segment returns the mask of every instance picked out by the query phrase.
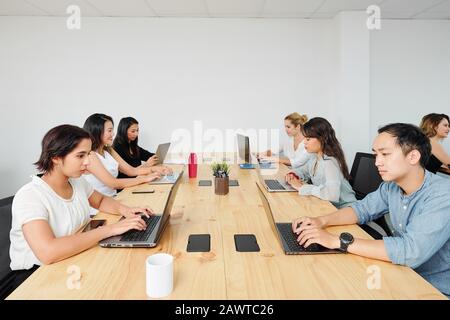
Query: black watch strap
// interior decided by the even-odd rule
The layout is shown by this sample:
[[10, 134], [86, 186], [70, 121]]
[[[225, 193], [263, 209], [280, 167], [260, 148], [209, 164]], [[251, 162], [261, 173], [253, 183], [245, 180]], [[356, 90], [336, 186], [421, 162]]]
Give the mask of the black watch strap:
[[349, 245], [353, 243], [354, 241], [353, 235], [352, 235], [349, 233], [341, 233], [340, 238], [340, 246], [339, 250], [343, 252], [347, 252], [348, 250]]

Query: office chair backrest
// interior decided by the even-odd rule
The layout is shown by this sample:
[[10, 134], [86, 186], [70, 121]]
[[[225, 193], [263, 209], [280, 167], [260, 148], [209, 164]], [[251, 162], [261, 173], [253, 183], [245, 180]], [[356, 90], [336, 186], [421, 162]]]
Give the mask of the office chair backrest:
[[8, 197], [0, 200], [0, 281], [7, 274], [11, 271], [10, 268], [10, 255], [9, 257], [10, 239], [9, 234], [10, 234], [12, 218], [12, 211], [11, 209], [13, 197]]
[[350, 182], [356, 194], [356, 198], [359, 200], [364, 198], [368, 194], [378, 189], [379, 185], [381, 184], [382, 180], [375, 165], [375, 155], [367, 153], [363, 153], [357, 152], [355, 158], [350, 174], [352, 178]]

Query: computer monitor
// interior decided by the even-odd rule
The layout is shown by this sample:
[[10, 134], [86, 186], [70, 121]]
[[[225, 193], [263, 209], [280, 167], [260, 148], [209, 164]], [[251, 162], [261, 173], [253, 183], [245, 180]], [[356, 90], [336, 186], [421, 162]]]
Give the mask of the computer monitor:
[[242, 160], [246, 163], [251, 163], [250, 158], [250, 147], [249, 138], [250, 137], [239, 134], [237, 134], [238, 149], [238, 153], [241, 160]]

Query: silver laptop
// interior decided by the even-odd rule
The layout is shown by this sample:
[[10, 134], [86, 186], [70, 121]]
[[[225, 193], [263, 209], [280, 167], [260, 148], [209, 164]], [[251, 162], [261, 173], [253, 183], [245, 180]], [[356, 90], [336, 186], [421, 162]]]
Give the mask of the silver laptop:
[[149, 182], [148, 184], [152, 185], [167, 184], [175, 184], [177, 180], [178, 182], [179, 177], [183, 175], [183, 171], [179, 172], [173, 172], [172, 174], [163, 176], [159, 179]]
[[258, 183], [256, 183], [258, 187], [260, 197], [270, 225], [272, 230], [277, 236], [285, 254], [290, 255], [330, 254], [343, 253], [339, 250], [329, 249], [322, 246], [314, 243], [306, 248], [300, 245], [297, 241], [298, 235], [293, 232], [292, 227], [292, 223], [276, 223], [274, 219], [271, 207], [269, 202], [263, 191]]
[[238, 152], [239, 158], [245, 162], [240, 164], [241, 168], [254, 168], [256, 162], [258, 163], [263, 167], [268, 169], [273, 168], [274, 162], [269, 160], [263, 159], [258, 158], [251, 153], [250, 148], [250, 144], [249, 137], [240, 134], [236, 134], [237, 138]]
[[156, 155], [158, 158], [158, 163], [156, 164], [163, 164], [166, 156], [170, 147], [171, 143], [166, 143], [162, 144], [159, 144], [158, 149], [157, 147]]
[[147, 224], [147, 228], [143, 231], [135, 230], [130, 230], [123, 234], [105, 239], [99, 242], [99, 245], [103, 247], [117, 247], [121, 248], [140, 247], [155, 247], [160, 239], [167, 224], [173, 207], [178, 189], [181, 183], [181, 174], [170, 191], [164, 210], [162, 214], [150, 216], [150, 218], [142, 217]]
[[[264, 177], [261, 172], [261, 166], [260, 164], [257, 168], [257, 173], [259, 177], [261, 184], [265, 187], [268, 192], [298, 192], [297, 190], [288, 184], [285, 180], [270, 176], [265, 176], [269, 178], [264, 178]], [[262, 169], [268, 169], [266, 168], [262, 167], [264, 168]]]

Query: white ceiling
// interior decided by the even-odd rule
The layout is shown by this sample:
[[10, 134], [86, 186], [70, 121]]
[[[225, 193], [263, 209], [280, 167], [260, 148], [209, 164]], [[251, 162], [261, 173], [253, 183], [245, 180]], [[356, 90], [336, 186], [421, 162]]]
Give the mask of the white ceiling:
[[301, 18], [324, 19], [331, 18], [341, 11], [365, 10], [369, 5], [376, 4], [381, 7], [381, 18], [402, 19], [450, 19], [450, 0], [0, 0], [0, 16], [67, 16], [66, 10], [69, 5], [79, 5], [82, 16], [109, 17], [206, 17], [213, 18], [226, 17], [249, 18]]

